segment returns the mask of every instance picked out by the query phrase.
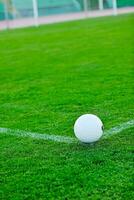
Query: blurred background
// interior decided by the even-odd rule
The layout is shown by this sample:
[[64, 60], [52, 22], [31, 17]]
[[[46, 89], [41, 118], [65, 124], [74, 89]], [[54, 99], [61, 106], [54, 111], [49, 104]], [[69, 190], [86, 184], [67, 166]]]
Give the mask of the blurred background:
[[[76, 13], [77, 14], [83, 13], [85, 12], [91, 14], [92, 11], [105, 11], [110, 12], [111, 9], [114, 9], [114, 14], [118, 14], [117, 13], [116, 9], [127, 8], [131, 9], [134, 5], [134, 0], [0, 0], [0, 26], [2, 30], [2, 28], [22, 26], [26, 26], [35, 24], [36, 25], [47, 22], [45, 19], [49, 20], [48, 19], [49, 16], [58, 16], [70, 14], [75, 14], [71, 19], [75, 18]], [[56, 20], [52, 20], [49, 22], [53, 22]], [[83, 17], [79, 15], [78, 18], [79, 18]], [[23, 22], [17, 20], [22, 20], [23, 18]], [[60, 21], [60, 19], [58, 20], [56, 21]], [[13, 24], [11, 23], [14, 22]]]

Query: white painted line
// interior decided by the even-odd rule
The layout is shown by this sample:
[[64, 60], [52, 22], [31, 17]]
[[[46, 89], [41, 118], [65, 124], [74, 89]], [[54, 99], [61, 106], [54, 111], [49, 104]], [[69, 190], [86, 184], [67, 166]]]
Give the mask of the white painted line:
[[[77, 139], [73, 138], [73, 137], [57, 135], [42, 134], [30, 132], [19, 130], [15, 130], [8, 128], [2, 128], [1, 126], [0, 131], [0, 133], [3, 134], [15, 136], [20, 137], [27, 137], [40, 140], [47, 140], [56, 142], [65, 143], [76, 143], [77, 141]], [[122, 131], [132, 127], [134, 127], [134, 120], [130, 120], [130, 121], [123, 123], [119, 125], [104, 132], [104, 134], [102, 138], [103, 140], [103, 138], [107, 138], [118, 133], [122, 132]]]
[[46, 134], [42, 134], [34, 132], [30, 132], [19, 130], [15, 130], [7, 128], [0, 128], [0, 133], [1, 133], [14, 136], [21, 137], [29, 137], [35, 139], [44, 140], [48, 140], [56, 142], [67, 143], [72, 143], [76, 142], [75, 138], [64, 136], [56, 135]]
[[124, 130], [128, 129], [132, 127], [134, 127], [134, 120], [130, 120], [130, 121], [122, 123], [123, 124], [119, 124], [119, 125], [104, 132], [103, 138], [107, 138], [115, 134], [117, 134], [123, 131]]

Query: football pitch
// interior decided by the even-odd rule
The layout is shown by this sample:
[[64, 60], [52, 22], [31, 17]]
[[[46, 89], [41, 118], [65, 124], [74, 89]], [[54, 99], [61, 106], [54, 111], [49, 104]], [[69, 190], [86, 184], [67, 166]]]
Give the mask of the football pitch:
[[[117, 199], [132, 199], [134, 195], [133, 188], [133, 162], [134, 144], [133, 140], [134, 134], [134, 105], [133, 107], [134, 97], [133, 92], [134, 87], [133, 80], [134, 69], [133, 63], [134, 41], [133, 37], [134, 29], [133, 23], [134, 17], [133, 13], [116, 17], [107, 17], [82, 20], [51, 25], [41, 26], [37, 28], [32, 28], [4, 31], [0, 33], [0, 180], [1, 178], [0, 195], [2, 200], [21, 200], [28, 199], [33, 200], [37, 199], [42, 200], [47, 199], [58, 200], [83, 200], [90, 199], [97, 200], [102, 199], [106, 200]], [[115, 133], [109, 137], [105, 137], [95, 144], [89, 145], [80, 144], [79, 142], [59, 142], [50, 138], [54, 137], [75, 139], [73, 131], [73, 126], [76, 119], [81, 115], [86, 113], [92, 113], [100, 117], [104, 124], [104, 129], [110, 134], [110, 129]], [[123, 129], [120, 125], [131, 122], [131, 126]], [[13, 134], [9, 134], [6, 130], [12, 130]], [[45, 139], [37, 138], [42, 134]], [[29, 137], [33, 132], [35, 137]], [[24, 136], [29, 133], [28, 137]]]

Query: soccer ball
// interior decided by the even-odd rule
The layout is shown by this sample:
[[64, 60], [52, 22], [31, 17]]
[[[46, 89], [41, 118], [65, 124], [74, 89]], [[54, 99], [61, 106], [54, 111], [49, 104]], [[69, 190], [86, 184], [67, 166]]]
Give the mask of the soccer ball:
[[103, 133], [103, 124], [101, 120], [95, 115], [91, 114], [85, 114], [81, 116], [76, 120], [76, 121], [74, 125], [74, 131], [75, 135], [78, 139], [80, 141], [84, 143], [92, 143], [98, 141], [101, 137]]

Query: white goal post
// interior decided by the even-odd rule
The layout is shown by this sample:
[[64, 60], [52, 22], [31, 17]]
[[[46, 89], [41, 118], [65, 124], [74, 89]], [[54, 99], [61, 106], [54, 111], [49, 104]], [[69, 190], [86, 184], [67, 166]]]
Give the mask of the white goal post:
[[32, 0], [33, 2], [33, 11], [35, 23], [35, 26], [38, 26], [39, 25], [38, 20], [39, 15], [38, 14], [38, 4], [37, 0]]
[[103, 0], [99, 0], [99, 9], [102, 10], [104, 9]]
[[113, 9], [114, 15], [117, 15], [118, 14], [117, 9], [118, 9], [117, 4], [117, 0], [112, 0], [113, 2], [112, 1], [113, 5]]
[[[115, 15], [117, 15], [118, 14], [117, 9], [117, 0], [110, 0], [112, 1], [113, 13]], [[98, 0], [99, 2], [99, 9], [102, 10], [104, 9], [104, 0]]]

